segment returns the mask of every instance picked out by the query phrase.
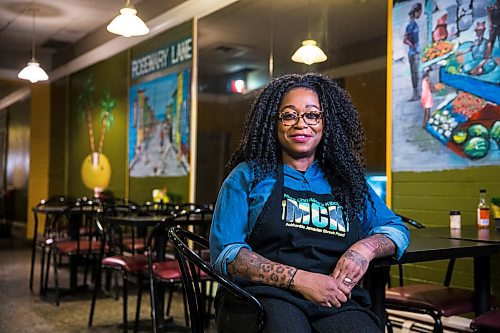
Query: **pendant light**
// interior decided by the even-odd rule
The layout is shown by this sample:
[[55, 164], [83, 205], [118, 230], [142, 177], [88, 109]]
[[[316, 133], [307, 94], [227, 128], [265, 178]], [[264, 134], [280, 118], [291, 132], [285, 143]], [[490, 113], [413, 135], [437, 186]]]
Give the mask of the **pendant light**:
[[120, 9], [120, 14], [116, 17], [108, 24], [107, 29], [109, 32], [127, 37], [140, 36], [149, 33], [149, 29], [143, 21], [136, 15], [137, 11], [134, 6], [130, 4], [130, 0], [126, 0], [126, 6]]
[[309, 1], [308, 18], [308, 39], [302, 41], [302, 46], [297, 49], [291, 58], [292, 61], [309, 65], [316, 63], [323, 62], [327, 60], [327, 56], [326, 55], [315, 40], [311, 38], [310, 17], [311, 5], [311, 1]]
[[31, 9], [33, 15], [32, 24], [32, 54], [31, 61], [28, 62], [27, 66], [18, 73], [18, 78], [28, 80], [32, 83], [35, 83], [39, 81], [44, 81], [48, 80], [48, 76], [46, 72], [41, 68], [40, 64], [36, 61], [35, 54], [35, 15], [36, 11], [32, 8]]

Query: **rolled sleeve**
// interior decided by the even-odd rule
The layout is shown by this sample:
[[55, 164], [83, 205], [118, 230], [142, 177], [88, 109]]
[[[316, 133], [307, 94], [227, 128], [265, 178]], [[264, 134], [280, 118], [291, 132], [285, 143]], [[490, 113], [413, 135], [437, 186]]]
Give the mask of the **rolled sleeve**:
[[397, 260], [400, 258], [408, 246], [409, 242], [408, 234], [404, 232], [393, 227], [387, 226], [380, 226], [376, 227], [370, 231], [369, 236], [376, 234], [383, 234], [393, 242], [396, 248], [396, 252], [394, 256]]

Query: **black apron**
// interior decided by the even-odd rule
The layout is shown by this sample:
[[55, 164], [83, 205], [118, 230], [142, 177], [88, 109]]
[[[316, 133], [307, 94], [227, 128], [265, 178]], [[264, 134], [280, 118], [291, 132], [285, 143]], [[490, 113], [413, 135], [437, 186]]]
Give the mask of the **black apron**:
[[[360, 220], [349, 221], [345, 206], [341, 205], [336, 198], [335, 190], [328, 194], [319, 194], [308, 191], [298, 191], [284, 186], [283, 165], [278, 168], [277, 181], [254, 226], [246, 241], [251, 247], [253, 251], [270, 260], [308, 271], [327, 275], [331, 274], [340, 256], [354, 243], [360, 239], [362, 232]], [[367, 312], [377, 322], [376, 318], [367, 308], [371, 306], [368, 292], [356, 285], [352, 291], [352, 298], [340, 307], [326, 307], [306, 300], [301, 294], [276, 287], [255, 283], [243, 278], [235, 277], [235, 282], [257, 298], [270, 297], [284, 300], [296, 306], [312, 319], [331, 315], [342, 311], [355, 309]]]

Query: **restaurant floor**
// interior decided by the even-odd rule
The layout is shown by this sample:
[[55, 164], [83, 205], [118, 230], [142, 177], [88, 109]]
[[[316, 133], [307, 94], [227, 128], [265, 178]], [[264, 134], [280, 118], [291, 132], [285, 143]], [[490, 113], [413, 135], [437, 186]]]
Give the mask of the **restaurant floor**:
[[[26, 332], [49, 333], [114, 332], [122, 332], [122, 300], [102, 295], [97, 301], [93, 327], [89, 329], [87, 325], [91, 296], [91, 291], [82, 292], [77, 295], [61, 297], [60, 306], [56, 306], [54, 300], [54, 293], [49, 291], [46, 297], [41, 298], [38, 292], [39, 275], [35, 274], [34, 293], [29, 291], [29, 275], [31, 252], [31, 242], [18, 237], [0, 238], [0, 333], [22, 333]], [[179, 291], [174, 293], [174, 300], [171, 312], [174, 318], [173, 323], [168, 326], [168, 332], [190, 332], [189, 328], [184, 327], [184, 315], [182, 303], [182, 296]], [[145, 291], [142, 303], [140, 332], [151, 332], [149, 297]], [[130, 291], [129, 308], [129, 330], [131, 333], [135, 312], [135, 288]], [[68, 285], [68, 275], [64, 275], [67, 269], [63, 269], [60, 278], [61, 284]], [[216, 332], [213, 320], [207, 332], [212, 333]]]

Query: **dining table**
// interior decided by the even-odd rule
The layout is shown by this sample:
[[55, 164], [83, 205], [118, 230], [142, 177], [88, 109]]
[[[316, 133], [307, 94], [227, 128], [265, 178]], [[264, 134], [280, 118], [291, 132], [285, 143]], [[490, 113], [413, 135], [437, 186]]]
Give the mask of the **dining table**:
[[473, 268], [475, 299], [475, 314], [479, 315], [491, 309], [491, 276], [490, 257], [495, 254], [500, 253], [500, 231], [493, 228], [485, 229], [478, 229], [472, 226], [466, 226], [459, 229], [452, 229], [440, 227], [432, 227], [412, 230], [410, 234], [410, 244], [399, 260], [390, 257], [380, 258], [373, 260], [367, 273], [365, 285], [369, 292], [372, 300], [372, 310], [380, 321], [380, 327], [384, 328], [386, 321], [385, 298], [385, 289], [389, 279], [390, 266], [401, 264], [463, 258], [473, 258]]

